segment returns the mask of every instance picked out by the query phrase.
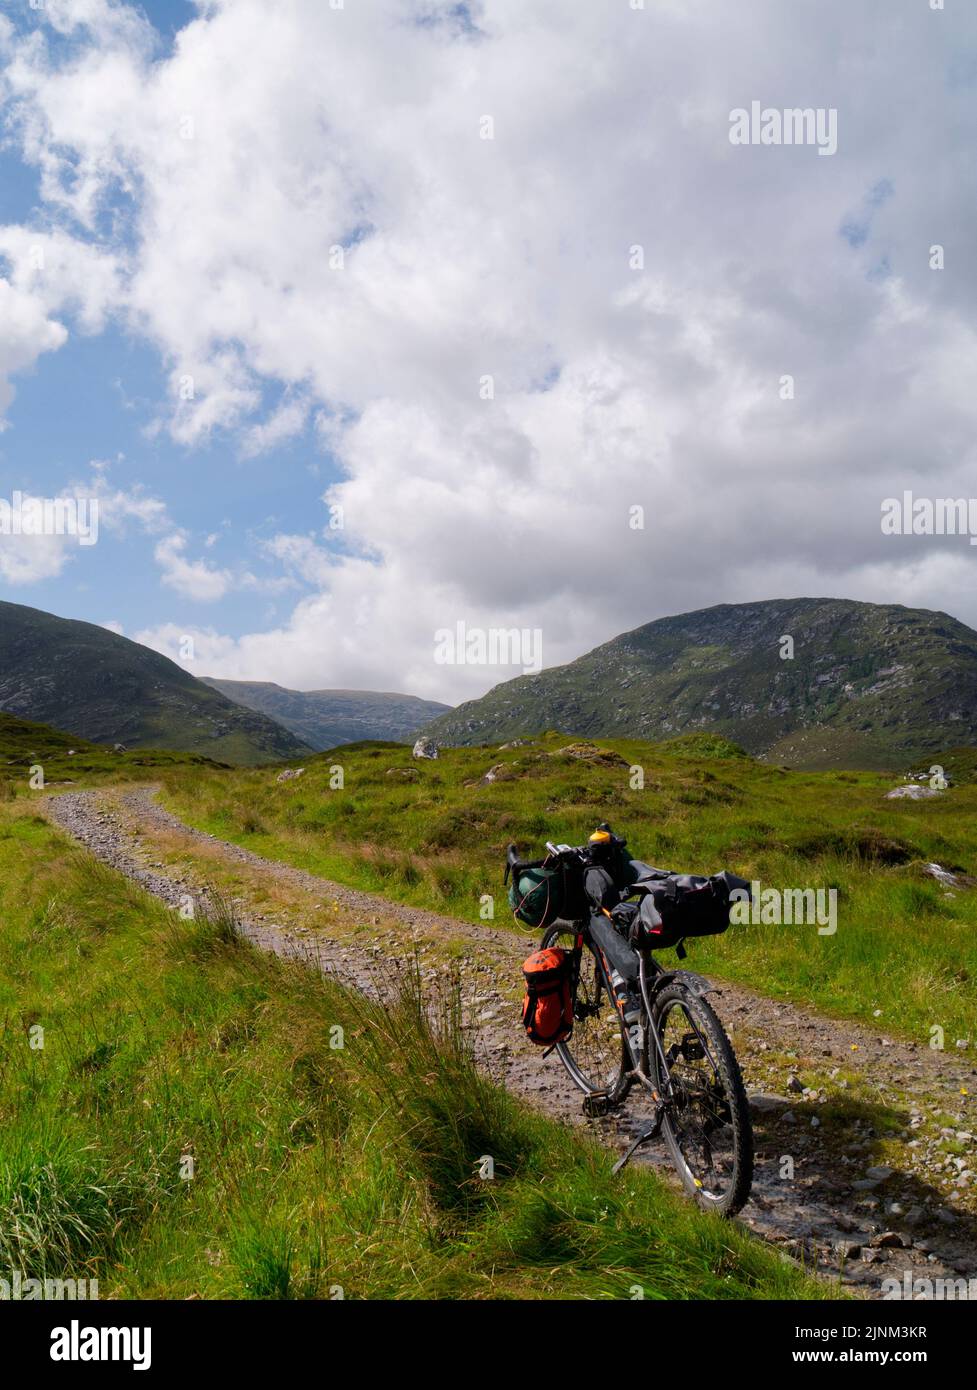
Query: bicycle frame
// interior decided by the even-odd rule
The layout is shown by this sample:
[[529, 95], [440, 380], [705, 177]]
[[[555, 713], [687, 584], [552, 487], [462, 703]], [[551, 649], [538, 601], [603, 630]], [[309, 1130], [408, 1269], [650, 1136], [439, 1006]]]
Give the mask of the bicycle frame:
[[[678, 978], [698, 996], [712, 989], [703, 978], [685, 970], [667, 970], [655, 959], [651, 950], [646, 947], [638, 950], [640, 988], [642, 999], [641, 1029], [650, 1033], [661, 1064], [661, 1074], [669, 1077], [669, 1068], [657, 1030], [652, 1027], [653, 996], [670, 981]], [[577, 948], [581, 953], [574, 968], [578, 972], [584, 943], [590, 944], [599, 954], [607, 988], [612, 1001], [614, 997], [610, 984], [610, 972], [603, 954], [591, 936], [588, 922], [578, 921], [576, 925]], [[642, 1056], [632, 1056], [632, 1069], [629, 1076], [652, 1091], [656, 1099], [661, 1101], [647, 1072], [642, 1069]], [[575, 997], [579, 973], [572, 979], [572, 988]]]

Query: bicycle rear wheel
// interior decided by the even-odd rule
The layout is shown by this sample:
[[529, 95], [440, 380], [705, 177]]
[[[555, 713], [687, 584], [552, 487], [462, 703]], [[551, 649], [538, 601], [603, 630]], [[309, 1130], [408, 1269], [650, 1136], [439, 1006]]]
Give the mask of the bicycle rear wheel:
[[617, 1104], [627, 1096], [631, 1083], [627, 1075], [632, 1066], [623, 1019], [618, 1010], [600, 957], [591, 945], [572, 927], [558, 923], [545, 930], [540, 949], [555, 947], [564, 949], [570, 954], [575, 976], [573, 1033], [567, 1041], [556, 1045], [557, 1053], [575, 1085], [586, 1094], [606, 1093], [609, 1104]]
[[753, 1139], [747, 1098], [737, 1060], [723, 1026], [709, 1003], [677, 981], [664, 987], [653, 1002], [653, 1027], [657, 1030], [667, 1067], [649, 1038], [651, 1073], [662, 1096], [668, 1098], [662, 1121], [662, 1133], [673, 1162], [687, 1191], [695, 1197], [700, 1206], [728, 1217], [736, 1213], [748, 1199], [753, 1177]]

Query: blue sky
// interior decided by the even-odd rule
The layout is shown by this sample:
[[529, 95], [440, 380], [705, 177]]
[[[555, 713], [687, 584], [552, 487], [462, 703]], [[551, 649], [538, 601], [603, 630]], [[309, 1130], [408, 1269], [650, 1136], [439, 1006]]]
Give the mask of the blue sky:
[[[0, 593], [6, 599], [108, 624], [171, 655], [190, 634], [195, 672], [318, 687], [401, 689], [454, 702], [519, 672], [438, 664], [436, 632], [456, 626], [539, 629], [547, 667], [652, 619], [721, 602], [832, 595], [942, 609], [977, 623], [976, 553], [963, 539], [883, 536], [879, 506], [890, 495], [969, 496], [977, 453], [973, 150], [977, 142], [977, 9], [911, 0], [830, 0], [790, 7], [777, 0], [567, 6], [562, 0], [348, 0], [341, 10], [321, 0], [211, 0], [199, 10], [183, 0], [46, 0], [43, 10], [7, 0], [0, 17], [0, 496], [97, 489], [104, 513], [97, 546], [0, 536]], [[838, 149], [732, 144], [730, 114], [754, 103], [835, 111]], [[344, 529], [330, 528], [330, 505], [342, 507]]]
[[[107, 463], [111, 483], [126, 490], [136, 487], [165, 499], [175, 521], [187, 531], [190, 545], [207, 544], [207, 558], [215, 565], [245, 564], [259, 575], [271, 573], [258, 544], [278, 533], [305, 533], [328, 542], [328, 512], [321, 498], [326, 484], [341, 476], [327, 450], [316, 442], [311, 428], [256, 460], [242, 458], [239, 439], [220, 434], [185, 447], [152, 427], [168, 389], [158, 351], [116, 322], [97, 335], [72, 334], [64, 349], [41, 356], [33, 369], [15, 375], [16, 394], [0, 438], [3, 495], [9, 498], [15, 489], [47, 497], [88, 476], [91, 459]], [[146, 536], [130, 529], [128, 535], [102, 535], [98, 546], [78, 550], [60, 574], [29, 585], [3, 585], [4, 598], [90, 621], [120, 623], [127, 634], [167, 622], [191, 631], [200, 613], [161, 586], [147, 555]], [[0, 222], [42, 228], [50, 224], [40, 196], [38, 171], [9, 148], [0, 155]], [[226, 631], [246, 631], [255, 621], [272, 626], [284, 613], [281, 595], [230, 591], [220, 602], [220, 622]], [[149, 0], [140, 6], [160, 35], [159, 57], [166, 59], [177, 31], [194, 17], [195, 7], [184, 0]], [[10, 9], [21, 28], [43, 23], [43, 13], [20, 6]]]

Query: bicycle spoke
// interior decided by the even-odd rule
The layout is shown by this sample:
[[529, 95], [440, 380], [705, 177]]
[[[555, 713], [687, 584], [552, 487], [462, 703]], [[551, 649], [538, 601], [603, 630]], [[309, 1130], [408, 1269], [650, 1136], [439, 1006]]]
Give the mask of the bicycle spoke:
[[659, 1025], [672, 1095], [669, 1118], [678, 1148], [696, 1186], [713, 1198], [722, 1196], [733, 1177], [736, 1152], [729, 1105], [718, 1070], [705, 1039], [684, 1005], [675, 1002], [667, 1010]]

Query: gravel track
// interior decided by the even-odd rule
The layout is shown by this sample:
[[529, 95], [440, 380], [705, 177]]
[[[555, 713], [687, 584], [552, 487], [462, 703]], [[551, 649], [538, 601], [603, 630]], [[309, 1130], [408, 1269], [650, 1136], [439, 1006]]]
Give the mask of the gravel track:
[[[977, 1230], [968, 1172], [977, 1170], [973, 1131], [977, 1129], [977, 1071], [966, 1053], [939, 1053], [717, 980], [712, 1001], [733, 1038], [753, 1105], [758, 1157], [753, 1195], [739, 1219], [759, 1236], [868, 1297], [880, 1297], [883, 1277], [977, 1278]], [[52, 820], [100, 859], [174, 908], [189, 897], [202, 907], [208, 902], [207, 867], [217, 861], [236, 870], [234, 905], [240, 931], [262, 949], [313, 965], [372, 995], [389, 983], [392, 958], [413, 953], [425, 978], [432, 980], [445, 969], [440, 943], [454, 943], [468, 1026], [472, 1029], [479, 1063], [494, 1079], [559, 1120], [584, 1124], [579, 1099], [555, 1055], [544, 1060], [521, 1032], [514, 981], [534, 939], [503, 928], [479, 926], [391, 901], [309, 874], [187, 826], [156, 803], [154, 789], [66, 792], [46, 800]], [[872, 1158], [878, 1134], [872, 1104], [860, 1104], [846, 1121], [842, 1143], [826, 1141], [821, 1117], [848, 1099], [838, 1071], [870, 1078], [878, 1109], [904, 1111], [904, 1164]], [[613, 1148], [623, 1148], [632, 1132], [625, 1114], [600, 1124], [601, 1136]], [[937, 1116], [952, 1120], [942, 1128], [964, 1154], [960, 1162], [940, 1151]], [[357, 924], [356, 932], [303, 924], [322, 905], [322, 919]], [[640, 1159], [670, 1173], [663, 1145], [649, 1145]], [[818, 1077], [815, 1086], [802, 1093], [795, 1072]], [[259, 888], [274, 885], [274, 912]], [[784, 1176], [787, 1157], [793, 1162], [793, 1177]]]

